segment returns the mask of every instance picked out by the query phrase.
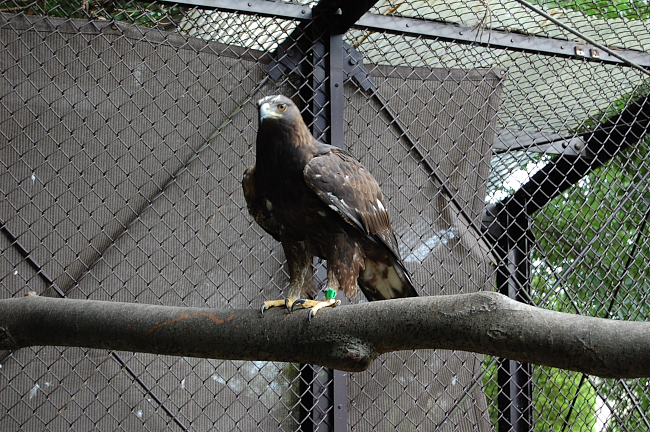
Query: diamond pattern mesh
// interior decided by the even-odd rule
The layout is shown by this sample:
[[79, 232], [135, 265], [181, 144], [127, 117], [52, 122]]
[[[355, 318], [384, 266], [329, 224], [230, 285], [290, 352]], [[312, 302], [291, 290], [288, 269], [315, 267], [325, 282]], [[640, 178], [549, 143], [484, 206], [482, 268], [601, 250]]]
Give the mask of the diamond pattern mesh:
[[[245, 168], [253, 163], [257, 118], [255, 100], [279, 92], [298, 102], [308, 123], [324, 141], [335, 134], [329, 125], [328, 70], [332, 62], [322, 24], [309, 19], [318, 12], [318, 2], [233, 2], [217, 10], [181, 4], [119, 0], [39, 1], [0, 0], [0, 159], [4, 168], [0, 174], [0, 299], [16, 297], [31, 291], [47, 296], [199, 307], [257, 308], [262, 301], [280, 297], [288, 279], [282, 248], [248, 216], [240, 183]], [[641, 71], [591, 51], [577, 56], [578, 32], [648, 67], [649, 11], [644, 1], [538, 1], [533, 4], [575, 31], [557, 26], [520, 0], [416, 2], [378, 1], [361, 22], [344, 35], [343, 143], [376, 177], [386, 195], [403, 257], [421, 296], [496, 290], [538, 307], [604, 318], [648, 321], [647, 297], [649, 288], [647, 221], [650, 214], [647, 79]], [[0, 430], [338, 430], [337, 416], [343, 411], [347, 430], [359, 431], [649, 430], [647, 380], [610, 380], [463, 352], [419, 350], [381, 356], [366, 372], [336, 375], [324, 368], [296, 364], [210, 360], [74, 348], [41, 347], [0, 354]], [[496, 39], [506, 33], [537, 37], [529, 48], [479, 43], [485, 35]], [[378, 17], [394, 19], [403, 30], [382, 31], [366, 24]], [[414, 34], [405, 24], [430, 32]]]

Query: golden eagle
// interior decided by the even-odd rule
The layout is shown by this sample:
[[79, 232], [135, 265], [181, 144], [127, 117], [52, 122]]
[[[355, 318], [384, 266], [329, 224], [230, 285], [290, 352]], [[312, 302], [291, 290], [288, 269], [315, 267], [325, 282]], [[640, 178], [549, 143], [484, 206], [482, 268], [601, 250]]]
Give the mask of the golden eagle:
[[[263, 302], [262, 311], [270, 307], [284, 305], [291, 310], [298, 304], [311, 309], [309, 319], [321, 308], [338, 304], [334, 299], [339, 288], [350, 298], [356, 295], [358, 284], [369, 301], [417, 296], [399, 253], [397, 239], [391, 227], [389, 213], [382, 193], [376, 180], [352, 155], [336, 147], [319, 142], [312, 136], [297, 107], [289, 98], [282, 96], [270, 96], [259, 100], [259, 127], [256, 143], [256, 164], [246, 170], [242, 183], [249, 213], [262, 228], [282, 244], [289, 265], [290, 281], [285, 300]], [[327, 261], [327, 288], [325, 301], [305, 300], [316, 295], [316, 287], [312, 278], [312, 260], [315, 255]]]

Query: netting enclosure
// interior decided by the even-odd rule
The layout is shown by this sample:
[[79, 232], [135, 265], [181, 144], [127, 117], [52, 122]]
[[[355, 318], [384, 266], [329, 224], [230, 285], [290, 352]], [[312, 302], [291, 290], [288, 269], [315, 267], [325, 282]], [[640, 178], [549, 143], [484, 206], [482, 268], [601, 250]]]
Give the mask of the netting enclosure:
[[[528, 3], [524, 1], [358, 2], [191, 1], [180, 3], [121, 1], [13, 1], [0, 1], [0, 152], [1, 298], [23, 297], [29, 290], [44, 296], [202, 307], [258, 308], [264, 300], [279, 298], [289, 279], [281, 246], [256, 225], [246, 210], [241, 184], [244, 169], [253, 163], [258, 99], [277, 93], [293, 98], [316, 137], [351, 151], [378, 180], [387, 198], [403, 258], [421, 296], [497, 290], [523, 302], [549, 309], [615, 319], [648, 320], [649, 251], [646, 223], [649, 215], [647, 78], [650, 10], [644, 2], [622, 0], [604, 5], [574, 1]], [[638, 430], [649, 429], [647, 380], [610, 380], [463, 352], [409, 350], [379, 357], [368, 371], [354, 374], [303, 364], [209, 360], [73, 348], [48, 347], [0, 353], [0, 430], [232, 430], [341, 431]]]

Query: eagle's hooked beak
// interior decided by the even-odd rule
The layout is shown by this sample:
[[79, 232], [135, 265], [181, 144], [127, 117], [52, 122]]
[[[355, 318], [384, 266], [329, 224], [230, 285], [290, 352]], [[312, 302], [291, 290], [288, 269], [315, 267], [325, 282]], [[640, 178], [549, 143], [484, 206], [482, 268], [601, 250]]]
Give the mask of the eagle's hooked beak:
[[280, 117], [283, 115], [277, 112], [276, 112], [271, 109], [271, 104], [267, 102], [260, 105], [259, 114], [260, 112], [260, 122], [267, 118], [275, 118]]

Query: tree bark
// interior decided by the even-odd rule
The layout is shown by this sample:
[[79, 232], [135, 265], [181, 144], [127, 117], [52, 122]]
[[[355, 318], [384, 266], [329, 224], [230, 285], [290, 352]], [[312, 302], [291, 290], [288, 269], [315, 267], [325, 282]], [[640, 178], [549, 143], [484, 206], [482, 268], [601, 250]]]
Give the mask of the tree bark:
[[316, 364], [347, 371], [363, 371], [380, 354], [399, 350], [420, 349], [444, 349], [470, 351], [611, 378], [650, 377], [650, 323], [600, 319], [545, 310], [516, 302], [498, 293], [483, 292], [470, 294], [400, 299], [321, 309], [309, 324], [306, 310], [296, 310], [290, 315], [282, 308], [269, 309], [262, 318], [259, 310], [216, 309], [176, 307], [84, 300], [58, 299], [34, 296], [0, 301], [0, 348], [13, 350], [30, 346], [71, 346], [220, 359], [295, 362]]

